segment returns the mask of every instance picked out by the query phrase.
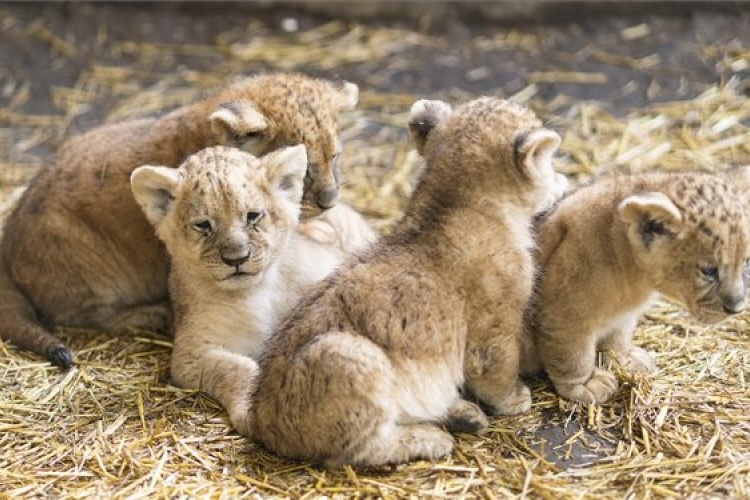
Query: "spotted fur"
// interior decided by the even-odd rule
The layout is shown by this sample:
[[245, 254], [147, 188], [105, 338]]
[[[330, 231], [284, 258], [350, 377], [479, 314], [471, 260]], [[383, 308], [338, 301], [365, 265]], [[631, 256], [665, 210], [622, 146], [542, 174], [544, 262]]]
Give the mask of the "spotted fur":
[[[341, 203], [320, 217], [306, 222], [304, 232], [298, 231], [302, 190], [307, 164], [304, 146], [278, 149], [260, 158], [234, 148], [220, 147], [209, 148], [191, 156], [177, 169], [161, 166], [141, 166], [133, 172], [131, 182], [134, 196], [171, 255], [170, 291], [175, 313], [175, 337], [171, 368], [172, 381], [178, 386], [205, 390], [228, 410], [233, 425], [242, 434], [248, 434], [247, 420], [250, 393], [262, 344], [272, 333], [280, 317], [287, 312], [303, 292], [322, 279], [338, 265], [346, 253], [362, 247], [374, 239], [374, 234], [361, 216]], [[309, 236], [313, 232], [342, 236], [324, 243]], [[358, 239], [342, 237], [353, 234], [359, 235]]]
[[302, 211], [306, 218], [334, 205], [337, 198], [336, 160], [340, 149], [337, 121], [340, 110], [351, 109], [357, 101], [357, 86], [348, 83], [341, 85], [300, 75], [271, 74], [242, 79], [197, 101], [156, 118], [140, 119], [102, 126], [66, 142], [57, 153], [53, 163], [37, 174], [6, 223], [0, 251], [0, 334], [4, 339], [44, 355], [62, 368], [72, 365], [72, 353], [47, 328], [58, 325], [100, 328], [118, 332], [132, 328], [167, 330], [170, 312], [167, 297], [168, 256], [130, 194], [128, 180], [133, 169], [146, 163], [176, 167], [189, 155], [209, 146], [221, 144], [242, 148], [258, 156], [287, 145], [306, 144], [309, 152], [309, 165]]
[[632, 335], [640, 316], [659, 294], [681, 301], [699, 321], [714, 322], [743, 310], [746, 297], [748, 259], [750, 255], [750, 215], [745, 198], [736, 188], [731, 174], [685, 173], [645, 173], [603, 179], [568, 196], [539, 227], [538, 263], [541, 268], [535, 303], [530, 310], [530, 323], [523, 341], [522, 369], [529, 372], [545, 368], [560, 395], [569, 399], [591, 403], [607, 401], [617, 391], [617, 381], [612, 374], [595, 366], [596, 352], [601, 351], [633, 370], [652, 371], [655, 366], [650, 354], [632, 344]]

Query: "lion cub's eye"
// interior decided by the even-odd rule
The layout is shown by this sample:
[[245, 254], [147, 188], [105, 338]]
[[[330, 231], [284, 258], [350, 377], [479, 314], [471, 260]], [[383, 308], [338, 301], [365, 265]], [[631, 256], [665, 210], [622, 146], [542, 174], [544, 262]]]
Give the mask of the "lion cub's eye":
[[254, 212], [250, 211], [252, 212], [248, 212], [246, 218], [248, 227], [249, 226], [253, 226], [255, 225], [263, 218], [264, 214], [263, 212]]
[[710, 266], [699, 266], [699, 271], [702, 277], [706, 279], [714, 281], [718, 279], [719, 275], [719, 271], [717, 267], [708, 265]]
[[212, 226], [210, 221], [206, 220], [200, 220], [192, 224], [192, 228], [197, 231], [201, 233], [205, 233], [206, 234], [212, 232]]
[[262, 132], [258, 131], [249, 131], [247, 132], [241, 133], [237, 133], [234, 135], [234, 139], [238, 141], [243, 141], [258, 138], [262, 136]]

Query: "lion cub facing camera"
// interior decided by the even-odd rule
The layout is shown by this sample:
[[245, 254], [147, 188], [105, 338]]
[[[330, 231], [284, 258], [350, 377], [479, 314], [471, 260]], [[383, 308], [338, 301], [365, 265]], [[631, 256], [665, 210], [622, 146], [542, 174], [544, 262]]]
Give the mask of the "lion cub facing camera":
[[225, 147], [209, 148], [191, 156], [177, 169], [160, 166], [143, 166], [132, 172], [131, 181], [133, 195], [171, 254], [170, 291], [175, 313], [175, 337], [171, 371], [173, 383], [182, 387], [202, 389], [215, 398], [227, 409], [232, 423], [240, 433], [246, 434], [250, 383], [257, 370], [256, 361], [263, 343], [273, 330], [280, 316], [287, 312], [305, 290], [328, 275], [342, 260], [345, 252], [356, 249], [374, 239], [374, 233], [360, 215], [341, 203], [318, 218], [305, 221], [305, 235], [342, 235], [335, 246], [314, 241], [297, 230], [305, 175], [308, 161], [304, 145], [282, 149], [260, 158], [236, 149]]
[[466, 389], [494, 414], [516, 414], [530, 409], [530, 392], [518, 377], [518, 337], [522, 324], [522, 312], [531, 292], [534, 272], [530, 220], [558, 186], [551, 159], [561, 140], [555, 132], [544, 128], [532, 112], [512, 102], [483, 97], [453, 110], [442, 101], [417, 101], [411, 109], [410, 128], [418, 150], [427, 164], [402, 220], [370, 250], [358, 253], [301, 301], [265, 346], [253, 399], [253, 438], [266, 447], [284, 456], [313, 460], [332, 468], [347, 464], [370, 466], [444, 456], [453, 450], [453, 437], [439, 426], [444, 423], [450, 430], [477, 431], [487, 426], [487, 418], [479, 407], [461, 398], [461, 389]]
[[523, 337], [522, 372], [534, 372], [544, 367], [559, 394], [568, 399], [589, 403], [604, 403], [617, 391], [618, 383], [612, 374], [596, 366], [597, 350], [616, 358], [627, 370], [652, 371], [655, 367], [649, 352], [633, 346], [632, 336], [640, 316], [659, 294], [681, 301], [697, 319], [706, 322], [717, 321], [744, 308], [747, 283], [743, 275], [750, 255], [750, 213], [744, 200], [734, 187], [733, 173], [712, 175], [704, 173], [652, 173], [605, 178], [579, 190], [562, 201], [558, 207], [539, 227], [537, 261], [540, 271], [534, 303], [530, 309], [529, 328]]

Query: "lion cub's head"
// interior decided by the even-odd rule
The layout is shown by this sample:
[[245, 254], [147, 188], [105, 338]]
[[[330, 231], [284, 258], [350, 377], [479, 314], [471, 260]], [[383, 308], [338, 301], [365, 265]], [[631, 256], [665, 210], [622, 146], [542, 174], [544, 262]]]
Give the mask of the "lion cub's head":
[[463, 104], [454, 110], [445, 102], [434, 100], [419, 100], [412, 106], [409, 127], [418, 152], [424, 157], [432, 173], [423, 177], [423, 183], [439, 182], [439, 201], [446, 206], [459, 200], [474, 199], [479, 193], [488, 198], [503, 197], [531, 213], [541, 212], [564, 193], [567, 183], [565, 177], [555, 172], [552, 158], [562, 140], [556, 132], [545, 127], [532, 111], [514, 102], [490, 97], [483, 97]]
[[285, 74], [260, 75], [239, 80], [215, 97], [219, 105], [210, 113], [209, 120], [211, 129], [216, 136], [218, 144], [236, 147], [259, 156], [283, 146], [302, 144], [306, 145], [308, 156], [307, 174], [305, 178], [302, 212], [304, 218], [312, 217], [335, 205], [339, 196], [339, 183], [338, 162], [342, 149], [339, 133], [338, 117], [341, 112], [353, 109], [357, 104], [359, 93], [357, 85], [349, 82], [336, 83], [299, 74]]
[[721, 175], [693, 174], [674, 178], [663, 192], [645, 192], [628, 196], [618, 204], [619, 218], [625, 223], [628, 237], [636, 259], [655, 283], [659, 292], [682, 301], [699, 321], [711, 323], [744, 310], [748, 281], [748, 260], [750, 256], [750, 220], [746, 203], [734, 187]]
[[191, 156], [178, 169], [159, 166], [141, 166], [131, 175], [131, 187], [135, 198], [172, 256], [173, 266], [178, 266], [182, 273], [196, 278], [215, 282], [224, 288], [236, 289], [251, 286], [260, 281], [269, 264], [281, 253], [291, 232], [298, 222], [307, 158], [305, 146], [284, 148], [259, 158], [237, 149], [222, 146], [205, 149]]

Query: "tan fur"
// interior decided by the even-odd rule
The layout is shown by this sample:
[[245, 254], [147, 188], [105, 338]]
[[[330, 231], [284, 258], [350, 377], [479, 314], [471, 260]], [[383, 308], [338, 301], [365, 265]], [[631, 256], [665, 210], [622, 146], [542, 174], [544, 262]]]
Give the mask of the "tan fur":
[[559, 136], [545, 128], [529, 110], [510, 102], [484, 98], [465, 104], [452, 113], [448, 105], [439, 101], [419, 101], [413, 105], [410, 128], [426, 167], [402, 220], [367, 252], [360, 253], [303, 300], [267, 344], [254, 397], [254, 437], [266, 447], [282, 455], [318, 461], [333, 468], [348, 463], [363, 466], [437, 457], [451, 452], [454, 438], [438, 426], [444, 422], [451, 430], [478, 431], [487, 425], [487, 419], [478, 406], [460, 398], [462, 387], [483, 403], [494, 414], [515, 414], [530, 408], [530, 391], [518, 379], [518, 339], [523, 310], [532, 288], [533, 269], [530, 221], [534, 212], [547, 202], [555, 181], [551, 157], [559, 143]]
[[144, 166], [135, 170], [131, 178], [133, 193], [171, 255], [170, 294], [175, 310], [175, 337], [171, 371], [173, 383], [181, 387], [202, 389], [215, 398], [228, 410], [233, 425], [242, 434], [248, 434], [249, 383], [257, 369], [256, 361], [262, 344], [275, 328], [279, 318], [289, 310], [303, 292], [330, 273], [342, 260], [345, 252], [360, 248], [375, 239], [373, 232], [361, 216], [343, 204], [331, 209], [332, 214], [306, 221], [307, 229], [321, 232], [357, 234], [359, 239], [350, 237], [343, 247], [339, 238], [330, 245], [312, 241], [297, 230], [307, 159], [303, 145], [270, 153], [260, 159], [236, 149], [221, 147], [209, 148], [189, 157], [179, 168]]
[[43, 326], [65, 325], [120, 330], [131, 328], [165, 329], [168, 322], [167, 283], [168, 262], [166, 253], [130, 194], [129, 177], [134, 169], [145, 162], [176, 167], [189, 155], [216, 143], [239, 147], [258, 155], [287, 145], [306, 144], [310, 160], [303, 213], [307, 217], [335, 204], [337, 192], [336, 161], [340, 148], [337, 123], [338, 111], [351, 108], [356, 102], [356, 85], [346, 84], [340, 88], [329, 82], [298, 75], [271, 75], [243, 79], [191, 105], [184, 106], [155, 119], [143, 119], [103, 126], [68, 141], [60, 148], [53, 163], [35, 177], [7, 222], [0, 252], [0, 335], [18, 345], [34, 350], [62, 367], [71, 365], [71, 352]]
[[[651, 371], [656, 367], [646, 350], [633, 346], [632, 335], [640, 316], [659, 294], [681, 301], [700, 321], [715, 321], [743, 309], [746, 295], [745, 271], [750, 253], [750, 223], [746, 204], [735, 188], [730, 176], [693, 173], [646, 173], [630, 176], [618, 176], [601, 180], [572, 194], [540, 225], [538, 241], [538, 264], [541, 269], [529, 329], [523, 341], [522, 370], [528, 373], [544, 367], [561, 397], [588, 403], [602, 403], [617, 391], [617, 381], [612, 374], [596, 366], [596, 351], [602, 351], [632, 370]], [[716, 267], [717, 277], [705, 276], [714, 272], [710, 267]]]

